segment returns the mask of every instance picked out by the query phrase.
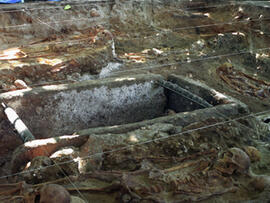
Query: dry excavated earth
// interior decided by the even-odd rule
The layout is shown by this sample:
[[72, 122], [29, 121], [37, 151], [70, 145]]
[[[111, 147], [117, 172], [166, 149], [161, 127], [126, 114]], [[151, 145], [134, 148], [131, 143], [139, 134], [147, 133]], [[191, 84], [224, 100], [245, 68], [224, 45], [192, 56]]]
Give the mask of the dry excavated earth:
[[[8, 120], [3, 110], [0, 114], [0, 202], [60, 202], [70, 198], [75, 202], [171, 202], [270, 202], [270, 196], [270, 68], [270, 3], [266, 1], [158, 1], [154, 0], [136, 1], [117, 0], [113, 1], [83, 1], [39, 2], [0, 6], [0, 100], [16, 111], [36, 139], [29, 141], [19, 134]], [[50, 191], [61, 196], [59, 200], [57, 195], [48, 200]]]

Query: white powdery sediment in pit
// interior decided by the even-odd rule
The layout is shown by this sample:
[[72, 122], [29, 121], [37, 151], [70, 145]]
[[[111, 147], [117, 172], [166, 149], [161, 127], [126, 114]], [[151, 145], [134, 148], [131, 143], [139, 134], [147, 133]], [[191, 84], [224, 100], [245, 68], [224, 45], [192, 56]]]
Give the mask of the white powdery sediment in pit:
[[56, 131], [58, 129], [62, 131], [67, 132], [75, 128], [83, 128], [97, 126], [112, 125], [133, 122], [145, 119], [150, 119], [154, 117], [159, 116], [163, 113], [166, 103], [166, 98], [162, 87], [154, 87], [153, 82], [145, 82], [143, 83], [128, 85], [124, 85], [120, 87], [116, 87], [110, 88], [106, 86], [103, 86], [87, 90], [73, 90], [64, 92], [60, 92], [55, 95], [54, 96], [53, 100], [58, 102], [54, 107], [54, 114], [51, 118]]

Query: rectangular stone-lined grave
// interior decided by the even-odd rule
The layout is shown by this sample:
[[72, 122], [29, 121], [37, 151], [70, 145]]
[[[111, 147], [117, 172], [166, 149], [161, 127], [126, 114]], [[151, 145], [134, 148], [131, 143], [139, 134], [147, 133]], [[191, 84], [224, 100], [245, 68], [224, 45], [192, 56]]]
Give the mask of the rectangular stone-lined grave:
[[[183, 95], [172, 92], [160, 85], [160, 81], [166, 81], [162, 76], [153, 74], [146, 75], [137, 75], [107, 78], [108, 79], [86, 81], [67, 84], [44, 86], [36, 88], [21, 90], [0, 94], [0, 101], [5, 103], [14, 109], [29, 128], [36, 138], [41, 138], [57, 136], [65, 134], [71, 134], [81, 130], [95, 127], [120, 125], [153, 119], [159, 117], [166, 119], [166, 109], [173, 109], [176, 113], [193, 111], [199, 109], [202, 114], [209, 114], [211, 117], [211, 112], [215, 112], [215, 116], [224, 114], [228, 117], [247, 112], [246, 106], [235, 100], [219, 93], [212, 89], [198, 82], [174, 75], [169, 76], [168, 80], [198, 96], [214, 106], [204, 109], [188, 99]], [[189, 114], [184, 113], [181, 119]], [[190, 113], [191, 117], [197, 113]]]

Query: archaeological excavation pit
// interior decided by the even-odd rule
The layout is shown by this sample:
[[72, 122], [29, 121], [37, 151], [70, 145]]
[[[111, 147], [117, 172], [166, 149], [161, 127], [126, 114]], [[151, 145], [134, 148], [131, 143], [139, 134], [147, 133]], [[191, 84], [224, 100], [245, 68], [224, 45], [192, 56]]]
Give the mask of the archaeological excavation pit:
[[[122, 203], [144, 202], [217, 202], [248, 201], [269, 202], [270, 173], [269, 120], [270, 77], [269, 18], [270, 5], [268, 1], [178, 1], [134, 0], [120, 1], [77, 1], [63, 0], [54, 2], [25, 0], [23, 4], [0, 4], [0, 101], [3, 107], [0, 112], [0, 202], [39, 202], [49, 195], [49, 187], [59, 195], [63, 189], [66, 196], [71, 195], [71, 201]], [[15, 122], [23, 122], [28, 129], [21, 133]], [[33, 135], [24, 140], [30, 131]], [[10, 122], [12, 115], [19, 115]]]
[[71, 134], [87, 128], [118, 125], [132, 123], [164, 116], [170, 112], [174, 114], [181, 112], [191, 112], [197, 109], [210, 108], [205, 111], [208, 112], [213, 108], [213, 113], [220, 111], [222, 115], [225, 107], [230, 105], [231, 111], [224, 113], [229, 117], [238, 115], [247, 111], [244, 105], [225, 96], [200, 83], [177, 76], [172, 75], [166, 81], [161, 75], [149, 74], [147, 75], [138, 75], [119, 77], [114, 77], [106, 79], [77, 82], [70, 84], [53, 85], [9, 92], [0, 94], [0, 100], [17, 112], [36, 138], [46, 138], [58, 136], [66, 134]]

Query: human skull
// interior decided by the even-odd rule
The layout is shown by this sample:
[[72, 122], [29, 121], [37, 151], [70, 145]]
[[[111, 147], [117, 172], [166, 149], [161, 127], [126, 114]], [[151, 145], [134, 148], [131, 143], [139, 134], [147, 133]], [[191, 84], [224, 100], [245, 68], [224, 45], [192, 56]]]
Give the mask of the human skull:
[[43, 186], [40, 191], [40, 203], [70, 203], [71, 201], [70, 195], [69, 193], [63, 186], [55, 184], [49, 184]]
[[34, 158], [31, 162], [30, 167], [29, 165], [29, 170], [40, 169], [40, 168], [48, 166], [52, 164], [51, 159], [45, 156], [38, 156]]
[[31, 172], [29, 173], [22, 174], [22, 177], [29, 183], [37, 183], [45, 178], [46, 178], [46, 170], [48, 166], [52, 165], [52, 163], [51, 159], [45, 156], [37, 156], [30, 162], [28, 164], [25, 168]]
[[216, 169], [221, 172], [227, 174], [231, 175], [232, 174], [235, 172], [242, 174], [247, 174], [249, 170], [250, 166], [250, 162], [251, 162], [249, 157], [243, 150], [233, 147], [235, 148], [231, 148], [226, 152], [224, 153], [223, 158], [218, 160], [218, 164], [216, 165]]

